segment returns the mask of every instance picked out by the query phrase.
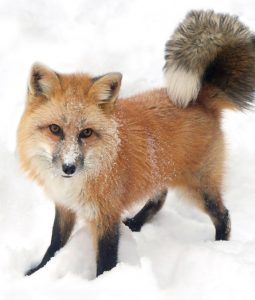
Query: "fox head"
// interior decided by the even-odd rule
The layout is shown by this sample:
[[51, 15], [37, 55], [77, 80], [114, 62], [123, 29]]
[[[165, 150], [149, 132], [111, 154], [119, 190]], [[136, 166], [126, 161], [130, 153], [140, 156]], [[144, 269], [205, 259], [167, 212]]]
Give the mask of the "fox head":
[[59, 74], [41, 64], [34, 64], [29, 77], [26, 108], [20, 122], [17, 137], [17, 148], [22, 167], [33, 177], [43, 181], [43, 177], [51, 175], [66, 178], [77, 176], [81, 174], [94, 174], [105, 167], [110, 166], [115, 156], [119, 141], [118, 134], [118, 126], [114, 114], [114, 109], [120, 88], [122, 75], [118, 73], [111, 73], [95, 78], [85, 74], [75, 74], [67, 75]]

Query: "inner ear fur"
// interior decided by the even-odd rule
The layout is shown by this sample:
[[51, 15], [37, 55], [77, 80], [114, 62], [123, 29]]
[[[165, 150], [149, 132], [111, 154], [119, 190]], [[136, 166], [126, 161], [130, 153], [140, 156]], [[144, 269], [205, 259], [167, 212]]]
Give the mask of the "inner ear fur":
[[114, 73], [108, 73], [102, 76], [94, 78], [92, 87], [90, 89], [89, 93], [89, 97], [93, 99], [98, 105], [103, 107], [108, 105], [109, 104], [114, 104], [118, 97], [121, 84], [122, 76], [122, 74], [117, 72], [112, 72]]
[[39, 63], [35, 63], [31, 68], [28, 86], [29, 93], [33, 96], [37, 97], [42, 96], [49, 98], [60, 88], [60, 84], [59, 79], [57, 73], [52, 70], [49, 68]]

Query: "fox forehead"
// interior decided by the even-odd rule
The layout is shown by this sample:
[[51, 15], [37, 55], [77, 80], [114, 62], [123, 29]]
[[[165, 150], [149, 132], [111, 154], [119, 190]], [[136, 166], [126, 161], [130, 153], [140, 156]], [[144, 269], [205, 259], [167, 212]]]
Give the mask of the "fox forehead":
[[107, 131], [107, 127], [111, 128], [115, 128], [114, 119], [115, 103], [118, 96], [121, 84], [122, 75], [118, 72], [113, 72], [97, 77], [93, 77], [85, 73], [60, 74], [40, 64], [34, 64], [31, 70], [28, 84], [27, 105], [22, 119], [30, 119], [28, 123], [34, 128], [42, 128], [54, 123], [77, 130], [83, 127], [88, 126], [103, 132]]
[[69, 127], [73, 127], [74, 124], [79, 129], [83, 128], [87, 124], [93, 122], [98, 122], [102, 117], [102, 113], [95, 103], [89, 99], [88, 93], [94, 81], [92, 77], [87, 74], [76, 73], [74, 74], [70, 74], [58, 75], [58, 79], [60, 84], [60, 89], [57, 89], [50, 99], [46, 99], [37, 102], [33, 101], [28, 103], [35, 118], [39, 122], [46, 125], [50, 123], [55, 123]]
[[83, 104], [89, 100], [90, 99], [86, 99], [88, 94], [89, 89], [90, 89], [93, 84], [93, 78], [87, 74], [77, 73], [75, 74], [70, 74], [58, 75], [60, 86], [61, 88], [57, 90], [57, 91], [54, 96], [54, 101], [59, 102], [60, 102], [67, 105], [71, 103], [75, 104], [76, 103], [78, 107], [76, 108], [79, 108], [79, 104]]
[[39, 107], [33, 114], [33, 118], [38, 127], [42, 127], [47, 126], [50, 124], [56, 124], [68, 130], [72, 131], [81, 130], [88, 126], [91, 127], [102, 128], [106, 126], [105, 122], [108, 123], [103, 113], [97, 106], [92, 104], [88, 104], [84, 101], [78, 99], [70, 95], [66, 101], [49, 101]]

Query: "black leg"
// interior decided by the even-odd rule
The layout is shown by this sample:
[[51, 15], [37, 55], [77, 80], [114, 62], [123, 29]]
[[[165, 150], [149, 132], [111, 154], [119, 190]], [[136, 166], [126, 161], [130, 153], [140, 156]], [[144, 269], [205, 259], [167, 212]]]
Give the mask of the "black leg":
[[151, 220], [156, 213], [161, 209], [165, 201], [167, 194], [167, 190], [164, 190], [158, 194], [153, 198], [148, 200], [148, 201], [140, 211], [132, 218], [128, 218], [123, 221], [123, 223], [127, 226], [133, 231], [140, 231], [142, 226], [147, 222]]
[[51, 242], [46, 252], [43, 257], [42, 262], [41, 260], [40, 264], [26, 272], [27, 277], [28, 276], [32, 274], [41, 268], [46, 265], [46, 264], [55, 254], [58, 250], [64, 246], [69, 238], [75, 223], [75, 216], [73, 212], [62, 207], [56, 207], [55, 212], [55, 217], [52, 232]]
[[107, 230], [106, 230], [98, 240], [97, 249], [97, 277], [105, 271], [108, 271], [112, 269], [112, 268], [116, 266], [118, 258], [118, 254], [119, 232], [119, 224], [116, 224], [112, 226]]
[[205, 207], [207, 212], [211, 218], [215, 226], [216, 232], [215, 240], [228, 240], [230, 235], [231, 227], [231, 223], [229, 214], [228, 210], [224, 206], [220, 196], [217, 196], [213, 194], [208, 193], [204, 193], [204, 197]]

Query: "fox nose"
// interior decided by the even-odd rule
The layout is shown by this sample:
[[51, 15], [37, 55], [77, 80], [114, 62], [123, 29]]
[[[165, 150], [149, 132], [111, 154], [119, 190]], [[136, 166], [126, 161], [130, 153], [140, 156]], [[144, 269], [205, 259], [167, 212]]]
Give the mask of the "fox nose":
[[62, 167], [63, 172], [68, 175], [71, 175], [75, 173], [76, 167], [75, 165], [65, 164], [63, 164]]

